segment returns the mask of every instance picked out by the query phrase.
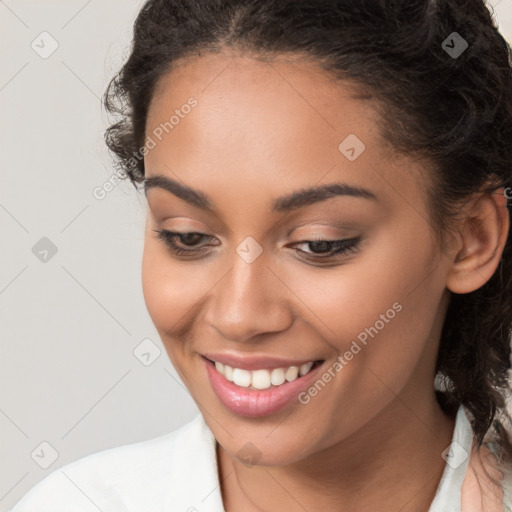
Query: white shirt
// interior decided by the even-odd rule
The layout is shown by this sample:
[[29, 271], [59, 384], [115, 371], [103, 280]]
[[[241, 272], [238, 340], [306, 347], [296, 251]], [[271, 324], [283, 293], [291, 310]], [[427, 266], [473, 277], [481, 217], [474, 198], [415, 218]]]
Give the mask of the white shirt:
[[[54, 471], [28, 492], [10, 512], [224, 512], [217, 471], [216, 442], [201, 414], [180, 429], [155, 439], [105, 450], [85, 457]], [[460, 407], [457, 413], [450, 454], [434, 499], [428, 512], [461, 512], [461, 488], [468, 466], [468, 458], [473, 440], [473, 433], [464, 409]], [[511, 505], [509, 498], [504, 498], [504, 510], [508, 510]]]

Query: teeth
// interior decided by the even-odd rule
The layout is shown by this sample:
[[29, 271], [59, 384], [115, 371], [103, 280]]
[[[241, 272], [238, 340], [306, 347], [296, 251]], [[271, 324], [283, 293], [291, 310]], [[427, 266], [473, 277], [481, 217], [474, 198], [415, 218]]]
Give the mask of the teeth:
[[299, 367], [293, 366], [286, 368], [276, 368], [272, 370], [261, 369], [252, 371], [230, 367], [230, 366], [219, 362], [215, 362], [215, 366], [218, 372], [222, 374], [228, 381], [233, 382], [239, 386], [247, 388], [251, 387], [258, 390], [264, 390], [274, 386], [278, 386], [286, 382], [291, 382], [302, 376], [306, 375], [312, 368], [314, 362], [309, 362], [304, 364]]
[[262, 390], [269, 388], [271, 384], [271, 375], [269, 371], [263, 369], [261, 370], [257, 370], [252, 372], [251, 383], [252, 386], [257, 389]]
[[249, 371], [237, 368], [233, 368], [233, 382], [237, 385], [243, 387], [249, 387], [251, 384], [251, 372]]
[[313, 364], [312, 362], [311, 362], [303, 364], [300, 368], [299, 371], [300, 376], [302, 376], [308, 373], [310, 370]]
[[285, 381], [285, 372], [283, 368], [277, 368], [273, 370], [272, 369], [271, 378], [271, 384], [277, 386], [283, 384]]
[[233, 382], [233, 368], [227, 365], [223, 365], [224, 367], [223, 372], [219, 370], [220, 373], [224, 373], [223, 374], [228, 381]]
[[296, 379], [297, 379], [298, 375], [299, 368], [296, 366], [291, 366], [286, 370], [285, 377], [288, 382], [290, 382]]

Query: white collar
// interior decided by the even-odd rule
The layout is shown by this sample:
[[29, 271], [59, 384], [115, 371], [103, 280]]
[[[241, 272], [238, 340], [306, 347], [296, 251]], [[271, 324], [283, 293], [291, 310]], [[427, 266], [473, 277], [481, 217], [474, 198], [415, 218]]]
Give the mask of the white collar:
[[448, 510], [451, 512], [461, 512], [461, 491], [463, 482], [467, 471], [473, 440], [473, 432], [465, 411], [463, 406], [459, 406], [456, 418], [454, 431], [450, 447], [444, 451], [446, 463], [443, 473], [434, 498], [428, 512], [444, 512]]

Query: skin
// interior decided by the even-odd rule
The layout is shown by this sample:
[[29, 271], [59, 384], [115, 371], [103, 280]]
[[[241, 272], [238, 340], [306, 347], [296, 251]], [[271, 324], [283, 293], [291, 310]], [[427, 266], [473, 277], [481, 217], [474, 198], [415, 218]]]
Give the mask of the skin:
[[[451, 442], [455, 420], [440, 409], [433, 391], [434, 366], [450, 292], [467, 293], [483, 285], [497, 268], [508, 230], [508, 217], [500, 194], [475, 196], [466, 206], [467, 213], [441, 249], [434, 235], [427, 211], [428, 166], [412, 157], [395, 155], [380, 137], [376, 112], [368, 102], [358, 98], [349, 83], [334, 83], [318, 66], [303, 59], [282, 56], [269, 63], [248, 55], [225, 51], [186, 59], [160, 80], [152, 98], [146, 128], [147, 136], [192, 96], [199, 102], [145, 157], [146, 177], [164, 175], [207, 195], [214, 206], [213, 212], [203, 211], [159, 187], [147, 189], [148, 211], [142, 273], [145, 302], [170, 358], [218, 442], [217, 455], [225, 511], [309, 511], [332, 510], [428, 511], [446, 463], [440, 455]], [[240, 417], [224, 407], [210, 386], [200, 353], [215, 351], [311, 360], [324, 359], [328, 368], [348, 350], [359, 333], [376, 322], [397, 301], [403, 307], [307, 406], [296, 402], [279, 413], [257, 418]], [[378, 199], [338, 196], [286, 213], [273, 213], [269, 206], [274, 199], [302, 188], [340, 182], [369, 189]], [[362, 237], [356, 252], [315, 261], [313, 250], [304, 240], [353, 238]], [[205, 233], [209, 238], [178, 243], [182, 247], [207, 247], [192, 259], [175, 257], [154, 230]], [[355, 161], [348, 161], [337, 148], [353, 132], [367, 147]], [[262, 254], [248, 265], [235, 250], [248, 235], [262, 247]], [[250, 441], [261, 453], [255, 466], [246, 466], [237, 454]]]
[[503, 509], [503, 491], [501, 486], [496, 483], [503, 479], [504, 475], [498, 468], [498, 463], [486, 446], [482, 447], [477, 454], [476, 444], [474, 445], [469, 462], [467, 472], [461, 490], [461, 502], [462, 512], [476, 512], [497, 511], [501, 512]]

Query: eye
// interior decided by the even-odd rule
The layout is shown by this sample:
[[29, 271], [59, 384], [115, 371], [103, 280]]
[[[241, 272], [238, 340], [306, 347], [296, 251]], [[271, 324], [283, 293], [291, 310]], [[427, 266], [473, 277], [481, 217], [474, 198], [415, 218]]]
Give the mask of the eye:
[[[204, 247], [196, 248], [197, 244], [203, 239], [208, 239], [212, 237], [196, 232], [179, 233], [166, 230], [154, 230], [157, 234], [157, 238], [163, 241], [167, 247], [171, 250], [171, 252], [177, 255], [193, 255], [203, 251]], [[184, 248], [179, 246], [176, 242], [177, 238], [186, 247]]]
[[[292, 245], [304, 245], [309, 246], [310, 251], [305, 251], [297, 248], [297, 252], [307, 255], [307, 259], [316, 260], [330, 259], [337, 255], [345, 255], [357, 251], [361, 237], [354, 237], [349, 239], [331, 240], [320, 239], [314, 240], [305, 240]], [[205, 251], [205, 245], [199, 245], [202, 240], [207, 239], [212, 239], [213, 237], [197, 232], [190, 232], [182, 233], [165, 230], [155, 230], [157, 234], [156, 238], [164, 242], [170, 251], [177, 256], [193, 256]], [[181, 246], [176, 241], [178, 240]]]
[[320, 239], [314, 240], [306, 240], [299, 242], [293, 245], [304, 245], [309, 246], [311, 252], [298, 249], [299, 252], [306, 254], [308, 258], [312, 255], [317, 256], [316, 259], [326, 259], [338, 255], [343, 255], [355, 252], [356, 251], [361, 240], [361, 237], [354, 237], [349, 239], [331, 240]]

